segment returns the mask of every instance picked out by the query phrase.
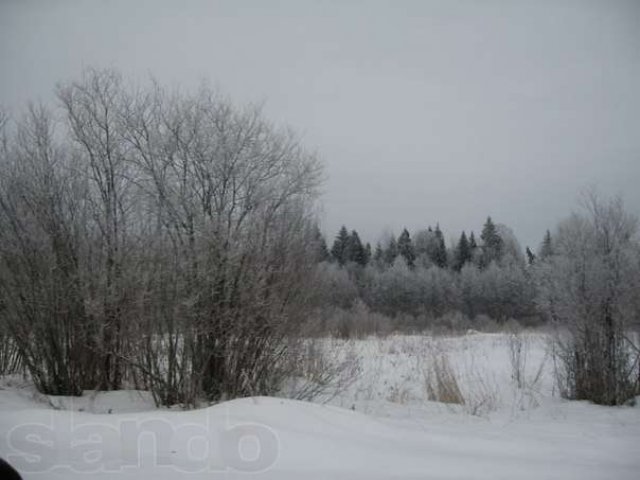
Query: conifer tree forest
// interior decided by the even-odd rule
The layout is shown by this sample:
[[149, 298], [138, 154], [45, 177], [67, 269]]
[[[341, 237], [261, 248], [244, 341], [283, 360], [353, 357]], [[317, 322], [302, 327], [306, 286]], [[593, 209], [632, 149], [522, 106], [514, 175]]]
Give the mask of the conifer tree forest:
[[[476, 244], [474, 231], [461, 232], [457, 241], [447, 246], [444, 233], [438, 224], [412, 233], [405, 227], [397, 237], [393, 235], [376, 244], [374, 255], [367, 254], [357, 231], [342, 226], [333, 240], [330, 256], [317, 255], [325, 259], [320, 269], [320, 280], [326, 289], [336, 289], [326, 296], [337, 306], [348, 308], [361, 302], [371, 309], [397, 319], [398, 324], [408, 328], [428, 328], [440, 322], [449, 323], [452, 318], [466, 324], [470, 329], [477, 322], [501, 324], [512, 318], [527, 323], [541, 323], [544, 317], [535, 307], [535, 281], [532, 270], [534, 260], [527, 263], [518, 241], [507, 227], [497, 224], [489, 216], [484, 222], [480, 236], [480, 245]], [[540, 246], [537, 257], [543, 258], [551, 240], [549, 232]], [[318, 245], [319, 252], [325, 251], [326, 239], [320, 238]]]

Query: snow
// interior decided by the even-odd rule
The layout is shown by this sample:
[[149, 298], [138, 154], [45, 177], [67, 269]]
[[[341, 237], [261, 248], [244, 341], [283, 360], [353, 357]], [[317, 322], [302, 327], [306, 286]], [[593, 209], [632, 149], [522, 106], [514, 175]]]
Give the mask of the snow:
[[[359, 373], [327, 404], [261, 397], [236, 400], [193, 411], [155, 409], [147, 392], [89, 392], [81, 399], [39, 396], [27, 382], [17, 378], [4, 379], [0, 393], [0, 454], [21, 469], [25, 479], [146, 478], [157, 480], [181, 478], [330, 479], [449, 479], [480, 478], [637, 479], [640, 468], [640, 407], [602, 407], [583, 402], [570, 402], [557, 398], [543, 334], [527, 335], [524, 385], [519, 389], [512, 379], [507, 335], [476, 334], [445, 338], [399, 336], [352, 341], [326, 340], [324, 346], [338, 362], [348, 362]], [[433, 350], [448, 356], [459, 377], [460, 386], [472, 405], [447, 405], [429, 400], [424, 384]], [[24, 466], [18, 452], [40, 453], [39, 463]], [[474, 391], [479, 399], [491, 398], [482, 408], [474, 409]]]

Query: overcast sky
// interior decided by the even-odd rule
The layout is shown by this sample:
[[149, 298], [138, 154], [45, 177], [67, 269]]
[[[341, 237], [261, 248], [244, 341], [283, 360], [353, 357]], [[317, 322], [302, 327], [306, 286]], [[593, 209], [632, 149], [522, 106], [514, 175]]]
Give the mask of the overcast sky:
[[0, 0], [0, 103], [16, 112], [30, 99], [51, 100], [54, 83], [77, 76], [84, 65], [116, 67], [126, 75], [142, 78], [151, 73], [164, 83], [192, 86], [207, 77], [237, 102], [265, 101], [265, 112], [270, 119], [293, 126], [326, 163], [328, 177], [323, 198], [323, 227], [331, 238], [343, 222], [373, 243], [383, 231], [413, 230], [440, 223], [448, 239], [459, 235], [462, 229], [479, 231], [487, 215], [510, 226], [524, 245], [537, 246], [545, 231], [574, 208], [580, 190], [593, 183], [605, 194], [621, 194], [630, 210], [640, 213], [640, 0], [512, 1], [316, 1], [60, 0]]

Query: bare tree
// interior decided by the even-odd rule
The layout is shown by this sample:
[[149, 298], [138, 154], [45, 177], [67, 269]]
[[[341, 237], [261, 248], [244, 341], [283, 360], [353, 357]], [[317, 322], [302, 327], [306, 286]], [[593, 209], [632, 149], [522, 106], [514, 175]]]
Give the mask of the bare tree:
[[[279, 132], [267, 123], [257, 108], [238, 110], [206, 87], [193, 96], [168, 95], [156, 86], [153, 92], [136, 98], [126, 116], [126, 138], [143, 183], [146, 200], [156, 214], [155, 236], [171, 253], [174, 279], [170, 283], [180, 288], [171, 292], [188, 311], [179, 322], [174, 316], [167, 317], [161, 337], [169, 342], [167, 348], [182, 357], [171, 364], [187, 379], [177, 380], [177, 371], [166, 372], [174, 389], [180, 383], [184, 400], [193, 401], [194, 392], [201, 392], [210, 399], [267, 392], [275, 385], [271, 378], [286, 346], [282, 339], [296, 306], [300, 306], [305, 276], [310, 277], [311, 201], [320, 178], [319, 163], [303, 150], [290, 131]], [[156, 379], [164, 378], [156, 359], [163, 357], [153, 350], [154, 342], [149, 342], [145, 363]]]
[[130, 213], [132, 209], [132, 180], [124, 146], [121, 117], [125, 104], [125, 96], [120, 75], [116, 71], [87, 69], [79, 81], [59, 86], [57, 93], [67, 118], [69, 138], [75, 145], [75, 152], [82, 162], [78, 174], [85, 176], [88, 183], [87, 200], [91, 209], [93, 230], [91, 264], [94, 273], [88, 277], [87, 291], [88, 301], [91, 306], [89, 313], [100, 326], [102, 334], [99, 344], [103, 375], [101, 389], [120, 389], [123, 375], [122, 358], [124, 346], [126, 318], [129, 287], [125, 273], [131, 244], [129, 237]]
[[79, 394], [83, 388], [95, 388], [95, 364], [91, 350], [92, 336], [83, 303], [80, 265], [83, 231], [83, 184], [70, 173], [71, 158], [66, 150], [54, 141], [54, 123], [51, 115], [44, 107], [32, 107], [18, 127], [10, 147], [5, 150], [2, 159], [0, 181], [0, 293], [3, 300], [1, 319], [5, 329], [10, 333], [24, 363], [42, 392], [57, 394]]
[[637, 234], [637, 219], [625, 211], [621, 200], [601, 201], [594, 192], [586, 194], [583, 204], [585, 214], [575, 214], [560, 224], [556, 235], [555, 254], [537, 267], [540, 286], [539, 305], [554, 319], [560, 330], [556, 343], [556, 350], [563, 393], [570, 398], [587, 399], [603, 404], [620, 404], [638, 392], [638, 360], [637, 347], [629, 343], [628, 330], [637, 320], [639, 314], [637, 298], [640, 285], [639, 269], [640, 251]]
[[[19, 369], [21, 362], [19, 351], [6, 325], [0, 321], [0, 374], [12, 373]], [[8, 160], [8, 149], [7, 126], [9, 122], [9, 115], [0, 107], [0, 165], [4, 165]], [[0, 314], [7, 308], [2, 290], [0, 290]], [[0, 269], [4, 267], [0, 262]], [[0, 222], [0, 229], [2, 225]], [[0, 277], [2, 273], [0, 270]]]
[[51, 114], [35, 109], [3, 150], [0, 186], [0, 289], [9, 306], [0, 312], [41, 391], [79, 395], [84, 388], [118, 389], [128, 381], [150, 387], [159, 403], [194, 405], [197, 401], [275, 392], [286, 373], [286, 338], [306, 314], [309, 289], [305, 288], [314, 270], [314, 201], [322, 170], [315, 156], [305, 151], [292, 131], [271, 126], [257, 107], [238, 108], [205, 86], [194, 94], [167, 93], [157, 83], [142, 89], [126, 88], [116, 71], [86, 70], [80, 80], [60, 86], [57, 93], [66, 119], [65, 128], [54, 132]]

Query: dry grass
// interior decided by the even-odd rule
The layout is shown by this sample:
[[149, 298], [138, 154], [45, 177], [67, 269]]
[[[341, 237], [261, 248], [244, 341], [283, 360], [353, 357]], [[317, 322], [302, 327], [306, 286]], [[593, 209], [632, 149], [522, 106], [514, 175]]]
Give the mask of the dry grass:
[[425, 377], [427, 396], [430, 401], [435, 401], [448, 404], [456, 404], [465, 405], [465, 399], [461, 392], [456, 373], [452, 367], [447, 355], [443, 353], [432, 355], [430, 368]]
[[290, 374], [289, 380], [282, 393], [285, 397], [299, 400], [328, 402], [355, 382], [361, 370], [359, 359], [351, 349], [347, 347], [343, 356], [331, 355], [332, 349], [323, 344], [321, 339], [312, 338], [290, 342], [287, 358], [287, 370]]
[[451, 405], [460, 405], [467, 414], [478, 416], [483, 416], [497, 409], [499, 401], [499, 390], [494, 378], [477, 368], [473, 358], [470, 364], [461, 368], [450, 361], [448, 352], [442, 346], [437, 343], [431, 346], [431, 351], [427, 368], [423, 368], [425, 381], [425, 387], [428, 400], [435, 401]]

